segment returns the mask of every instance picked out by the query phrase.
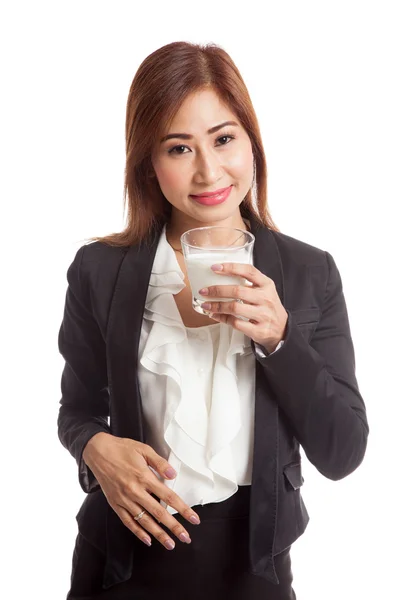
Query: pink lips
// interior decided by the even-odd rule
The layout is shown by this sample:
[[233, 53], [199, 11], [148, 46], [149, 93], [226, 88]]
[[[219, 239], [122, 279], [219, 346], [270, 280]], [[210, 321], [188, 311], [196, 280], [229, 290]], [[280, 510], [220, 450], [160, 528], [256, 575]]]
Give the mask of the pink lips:
[[226, 188], [221, 192], [216, 194], [196, 196], [197, 195], [191, 195], [190, 197], [200, 204], [205, 205], [212, 205], [219, 204], [225, 201], [228, 197], [233, 186], [228, 186], [230, 187]]

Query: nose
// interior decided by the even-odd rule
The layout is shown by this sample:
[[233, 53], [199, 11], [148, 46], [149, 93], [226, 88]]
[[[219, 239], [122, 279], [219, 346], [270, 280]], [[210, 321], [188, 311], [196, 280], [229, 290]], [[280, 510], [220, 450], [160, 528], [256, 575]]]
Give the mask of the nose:
[[213, 152], [203, 152], [198, 155], [195, 170], [195, 181], [198, 183], [204, 183], [210, 186], [223, 179], [223, 170], [220, 162], [220, 158], [216, 156]]

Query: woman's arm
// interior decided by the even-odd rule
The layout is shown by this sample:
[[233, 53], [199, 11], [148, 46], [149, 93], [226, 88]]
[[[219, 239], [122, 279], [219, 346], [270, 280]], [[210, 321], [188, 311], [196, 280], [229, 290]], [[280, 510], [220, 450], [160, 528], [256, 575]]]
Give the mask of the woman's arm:
[[68, 286], [66, 296], [64, 314], [58, 337], [58, 348], [65, 361], [61, 382], [62, 396], [58, 419], [58, 433], [60, 441], [76, 459], [78, 466], [79, 481], [82, 488], [87, 494], [100, 488], [92, 472], [83, 460], [82, 453], [88, 441], [99, 432], [111, 433], [108, 423], [109, 407], [109, 396], [107, 375], [105, 342], [90, 309], [90, 300], [81, 277], [80, 269], [85, 246], [81, 246], [67, 272]]
[[355, 373], [355, 359], [345, 299], [343, 294], [341, 278], [333, 257], [325, 251], [328, 269], [327, 287], [320, 321], [310, 342], [307, 342], [288, 310], [287, 332], [284, 343], [280, 349], [265, 358], [257, 354], [257, 359], [262, 365], [278, 404], [288, 418], [308, 458], [323, 475], [333, 480], [339, 480], [354, 471], [361, 463], [365, 454], [369, 429], [364, 401], [359, 391]]

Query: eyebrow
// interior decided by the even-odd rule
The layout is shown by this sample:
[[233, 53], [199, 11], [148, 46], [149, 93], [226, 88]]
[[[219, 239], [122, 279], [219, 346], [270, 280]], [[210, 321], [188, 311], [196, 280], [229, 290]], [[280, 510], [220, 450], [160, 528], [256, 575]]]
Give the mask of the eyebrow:
[[[165, 136], [161, 138], [160, 144], [172, 138], [175, 138], [187, 140], [193, 139], [193, 136], [189, 134], [185, 133], [172, 133]], [[229, 125], [235, 126], [239, 126], [237, 122], [233, 121], [226, 121], [222, 123], [213, 127], [206, 132], [210, 135], [214, 133], [223, 127]]]

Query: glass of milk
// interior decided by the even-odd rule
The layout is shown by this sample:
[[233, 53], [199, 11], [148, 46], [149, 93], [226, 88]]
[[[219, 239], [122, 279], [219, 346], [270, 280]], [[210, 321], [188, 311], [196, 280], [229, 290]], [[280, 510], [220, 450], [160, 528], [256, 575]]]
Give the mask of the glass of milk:
[[252, 283], [243, 277], [217, 274], [210, 268], [214, 264], [227, 262], [253, 264], [253, 250], [255, 238], [251, 232], [237, 228], [232, 228], [220, 226], [208, 226], [188, 230], [180, 238], [189, 281], [192, 292], [192, 306], [196, 312], [207, 315], [207, 311], [200, 306], [208, 300], [212, 302], [217, 301], [228, 302], [236, 299], [229, 297], [202, 296], [198, 293], [201, 288], [216, 285], [235, 285], [252, 286]]

